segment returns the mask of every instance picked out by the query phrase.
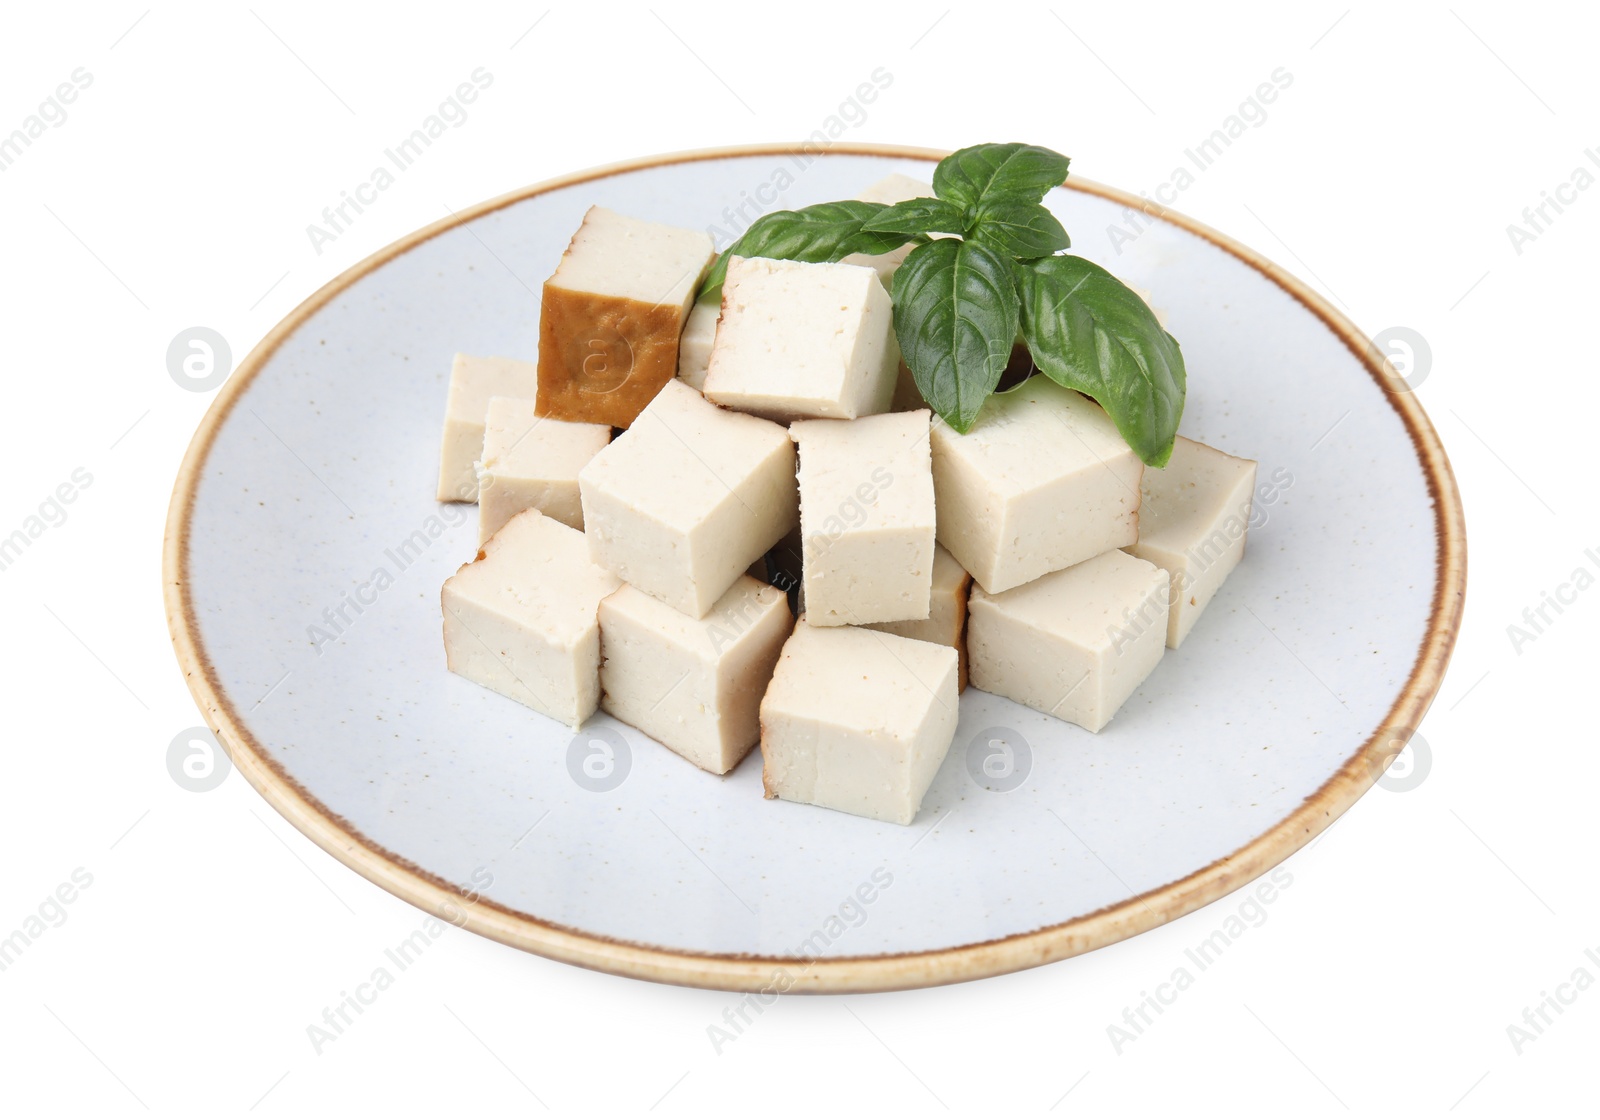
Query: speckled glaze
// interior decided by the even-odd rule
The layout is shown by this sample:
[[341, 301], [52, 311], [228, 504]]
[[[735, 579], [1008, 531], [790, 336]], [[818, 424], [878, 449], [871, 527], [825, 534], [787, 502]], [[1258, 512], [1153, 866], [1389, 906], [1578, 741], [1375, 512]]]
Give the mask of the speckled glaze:
[[[1186, 352], [1191, 386], [1183, 433], [1260, 462], [1260, 481], [1279, 484], [1239, 566], [1179, 652], [1174, 650], [1098, 736], [973, 689], [963, 695], [955, 743], [912, 826], [898, 827], [761, 797], [759, 756], [719, 780], [604, 715], [580, 734], [446, 672], [440, 638], [439, 584], [477, 550], [475, 509], [433, 499], [447, 378], [454, 351], [532, 357], [537, 343], [537, 289], [592, 202], [652, 220], [705, 229], [781, 170], [794, 179], [778, 207], [849, 197], [891, 171], [927, 179], [938, 151], [841, 145], [807, 162], [785, 146], [675, 154], [577, 174], [490, 201], [391, 245], [308, 298], [239, 365], [199, 429], [177, 480], [166, 539], [166, 597], [177, 656], [202, 711], [241, 771], [281, 814], [337, 858], [401, 897], [505, 943], [580, 965], [643, 978], [721, 988], [856, 991], [933, 985], [1025, 968], [1101, 946], [1191, 911], [1260, 875], [1319, 832], [1374, 782], [1436, 693], [1455, 635], [1466, 580], [1460, 500], [1443, 451], [1419, 404], [1351, 323], [1297, 280], [1223, 235], [1169, 212], [1116, 254], [1102, 231], [1138, 199], [1077, 178], [1048, 198], [1084, 254], [1152, 293]], [[1013, 774], [980, 765], [998, 736], [1014, 746]]]

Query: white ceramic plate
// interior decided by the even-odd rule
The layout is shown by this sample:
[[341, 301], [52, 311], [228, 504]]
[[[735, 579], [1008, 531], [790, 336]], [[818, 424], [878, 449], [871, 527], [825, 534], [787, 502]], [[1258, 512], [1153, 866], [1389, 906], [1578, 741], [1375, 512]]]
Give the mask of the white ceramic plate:
[[[963, 696], [956, 742], [910, 828], [762, 798], [756, 754], [724, 780], [704, 774], [633, 729], [598, 715], [581, 735], [444, 670], [438, 588], [476, 549], [476, 509], [432, 500], [448, 372], [454, 351], [533, 356], [539, 288], [590, 203], [688, 227], [722, 226], [747, 198], [778, 208], [848, 197], [891, 171], [929, 178], [935, 151], [841, 146], [811, 158], [781, 146], [659, 157], [571, 176], [496, 199], [393, 244], [314, 294], [266, 338], [234, 372], [198, 432], [178, 479], [167, 534], [166, 583], [174, 643], [197, 700], [241, 771], [286, 818], [339, 859], [403, 898], [493, 938], [558, 959], [637, 977], [717, 987], [863, 990], [936, 984], [1024, 968], [1106, 944], [1193, 910], [1263, 873], [1321, 830], [1379, 777], [1435, 695], [1458, 623], [1466, 571], [1460, 502], [1443, 450], [1415, 398], [1356, 328], [1308, 288], [1239, 244], [1172, 213], [1114, 252], [1103, 232], [1139, 200], [1079, 179], [1047, 199], [1086, 254], [1152, 294], [1184, 348], [1191, 379], [1184, 434], [1260, 461], [1260, 480], [1280, 483], [1240, 565], [1180, 651], [1173, 652], [1098, 736], [972, 689]], [[997, 738], [1010, 743], [1015, 764], [983, 763]]]

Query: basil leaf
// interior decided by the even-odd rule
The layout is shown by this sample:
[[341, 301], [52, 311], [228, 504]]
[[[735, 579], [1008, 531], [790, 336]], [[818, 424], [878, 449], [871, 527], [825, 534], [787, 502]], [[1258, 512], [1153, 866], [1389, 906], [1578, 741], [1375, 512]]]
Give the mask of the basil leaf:
[[1004, 371], [1019, 327], [1019, 302], [1015, 267], [1008, 259], [977, 243], [947, 237], [914, 248], [895, 273], [893, 283], [893, 323], [902, 354], [925, 401], [958, 432], [967, 432]]
[[854, 201], [841, 201], [815, 205], [792, 211], [776, 211], [760, 217], [719, 257], [706, 276], [698, 298], [704, 302], [719, 299], [728, 264], [732, 256], [773, 258], [816, 263], [837, 261], [853, 253], [880, 254], [890, 252], [905, 243], [905, 236], [863, 231], [863, 224], [886, 208], [882, 204]]
[[1047, 256], [1069, 247], [1069, 237], [1057, 218], [1044, 205], [1007, 199], [997, 199], [979, 204], [967, 236], [1004, 255], [1025, 260]]
[[988, 200], [1006, 198], [1023, 202], [1039, 202], [1050, 189], [1063, 183], [1068, 173], [1069, 158], [1046, 148], [1018, 143], [977, 145], [959, 150], [941, 160], [934, 171], [933, 184], [938, 197], [972, 209]]
[[966, 217], [962, 208], [936, 198], [918, 198], [897, 203], [887, 207], [863, 225], [864, 231], [901, 233], [909, 237], [935, 232], [954, 234], [966, 233]]
[[1163, 330], [1143, 300], [1103, 268], [1076, 256], [1054, 256], [1017, 264], [1022, 334], [1039, 369], [1057, 383], [1090, 396], [1103, 407], [1132, 448], [1149, 466], [1164, 467], [1170, 457], [1184, 405], [1187, 375], [1179, 343]]

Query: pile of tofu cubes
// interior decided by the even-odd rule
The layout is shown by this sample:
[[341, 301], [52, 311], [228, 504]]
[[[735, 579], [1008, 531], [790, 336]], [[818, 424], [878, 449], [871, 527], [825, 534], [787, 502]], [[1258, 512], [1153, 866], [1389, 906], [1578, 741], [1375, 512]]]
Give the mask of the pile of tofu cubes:
[[[1256, 465], [1182, 438], [1166, 470], [1147, 470], [1096, 403], [1038, 376], [991, 400], [966, 435], [930, 415], [899, 355], [887, 285], [907, 250], [827, 264], [733, 257], [719, 306], [694, 302], [715, 253], [709, 236], [591, 208], [543, 290], [537, 363], [458, 355], [451, 374], [438, 499], [479, 503], [480, 552], [443, 586], [444, 639], [449, 669], [576, 728], [600, 708], [712, 774], [727, 774], [759, 743], [765, 795], [910, 824], [951, 745], [966, 683], [1098, 732], [1170, 648], [1177, 648], [1244, 550]], [[861, 196], [886, 203], [931, 194], [928, 185], [895, 175]]]

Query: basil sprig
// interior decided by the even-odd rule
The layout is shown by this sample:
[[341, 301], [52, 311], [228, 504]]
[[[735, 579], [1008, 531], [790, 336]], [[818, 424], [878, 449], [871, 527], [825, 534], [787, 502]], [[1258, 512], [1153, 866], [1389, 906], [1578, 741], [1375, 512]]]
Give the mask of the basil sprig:
[[720, 258], [701, 287], [701, 300], [719, 298], [728, 260], [736, 254], [815, 262], [836, 261], [855, 253], [882, 254], [911, 242], [913, 246], [893, 280], [893, 321], [902, 354], [927, 404], [958, 432], [968, 432], [998, 384], [1019, 333], [1042, 374], [1097, 401], [1144, 463], [1163, 467], [1170, 457], [1185, 400], [1186, 372], [1180, 347], [1138, 295], [1097, 264], [1061, 253], [1070, 246], [1067, 232], [1041, 200], [1068, 175], [1069, 158], [1035, 144], [981, 144], [954, 152], [937, 165], [932, 181], [936, 196], [887, 205], [839, 201], [759, 218]]

